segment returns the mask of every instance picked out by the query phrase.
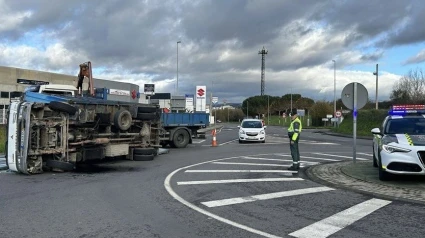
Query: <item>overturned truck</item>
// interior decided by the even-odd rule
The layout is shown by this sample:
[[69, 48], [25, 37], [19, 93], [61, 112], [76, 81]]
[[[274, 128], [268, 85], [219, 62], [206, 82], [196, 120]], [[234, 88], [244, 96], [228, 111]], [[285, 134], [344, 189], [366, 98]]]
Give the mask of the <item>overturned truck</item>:
[[12, 99], [9, 109], [8, 119], [6, 160], [10, 170], [26, 174], [37, 174], [47, 170], [62, 171], [73, 170], [78, 164], [98, 161], [110, 157], [124, 157], [131, 160], [152, 160], [160, 147], [161, 121], [161, 109], [156, 105], [120, 102], [103, 100], [92, 97], [79, 97], [64, 95], [49, 95], [30, 90], [26, 92], [22, 98]]

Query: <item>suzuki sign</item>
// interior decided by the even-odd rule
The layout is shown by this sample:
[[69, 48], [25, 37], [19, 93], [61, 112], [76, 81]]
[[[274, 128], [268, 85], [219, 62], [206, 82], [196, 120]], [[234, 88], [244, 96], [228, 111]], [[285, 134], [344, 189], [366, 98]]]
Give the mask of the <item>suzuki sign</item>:
[[205, 112], [206, 110], [206, 86], [196, 86], [196, 93], [195, 91], [196, 99], [196, 111], [201, 111]]

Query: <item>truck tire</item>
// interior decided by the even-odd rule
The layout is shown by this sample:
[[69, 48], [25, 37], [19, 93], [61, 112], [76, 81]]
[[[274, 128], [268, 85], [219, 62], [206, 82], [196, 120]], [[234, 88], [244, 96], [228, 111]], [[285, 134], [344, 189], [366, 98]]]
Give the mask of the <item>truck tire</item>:
[[174, 133], [172, 142], [169, 144], [173, 145], [171, 146], [177, 148], [182, 148], [186, 147], [189, 143], [190, 137], [189, 139], [189, 134], [186, 130], [182, 129], [179, 129]]
[[131, 114], [128, 110], [122, 109], [118, 111], [117, 111], [114, 116], [114, 125], [121, 130], [125, 131], [129, 129], [131, 127], [132, 123], [132, 118]]
[[55, 101], [53, 101], [48, 104], [49, 108], [55, 111], [58, 111], [67, 113], [71, 115], [74, 115], [78, 109], [73, 106], [67, 103]]
[[65, 171], [72, 171], [74, 168], [74, 164], [66, 162], [54, 160], [49, 160], [46, 162], [46, 166], [51, 168], [58, 169]]
[[155, 107], [138, 107], [138, 113], [152, 113], [157, 112], [158, 109]]
[[134, 148], [133, 151], [133, 155], [155, 155], [156, 153], [156, 149], [154, 148]]
[[135, 155], [137, 154], [133, 155], [133, 160], [136, 161], [150, 161], [154, 159], [154, 155], [153, 154], [149, 155]]
[[142, 120], [154, 120], [158, 119], [158, 117], [157, 113], [138, 113], [137, 115], [137, 119]]

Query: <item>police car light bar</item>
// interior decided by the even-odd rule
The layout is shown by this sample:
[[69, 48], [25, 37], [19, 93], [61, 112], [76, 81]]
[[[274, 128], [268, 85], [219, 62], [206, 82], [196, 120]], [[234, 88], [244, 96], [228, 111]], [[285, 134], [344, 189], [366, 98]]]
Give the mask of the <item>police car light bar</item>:
[[403, 105], [393, 105], [391, 110], [389, 112], [390, 115], [396, 115], [415, 114], [425, 114], [425, 105], [415, 104], [407, 104]]

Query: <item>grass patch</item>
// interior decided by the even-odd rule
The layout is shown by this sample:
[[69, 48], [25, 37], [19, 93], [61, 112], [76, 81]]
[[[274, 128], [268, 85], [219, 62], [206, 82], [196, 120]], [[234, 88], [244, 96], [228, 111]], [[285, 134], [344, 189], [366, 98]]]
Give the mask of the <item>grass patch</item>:
[[0, 153], [5, 153], [5, 149], [6, 135], [6, 125], [0, 125]]
[[[362, 136], [368, 136], [372, 137], [371, 129], [381, 126], [383, 121], [388, 114], [388, 110], [376, 110], [359, 110], [357, 117], [357, 135]], [[352, 114], [345, 116], [343, 121], [338, 128], [332, 128], [332, 131], [339, 133], [346, 134], [353, 134], [353, 118]]]

